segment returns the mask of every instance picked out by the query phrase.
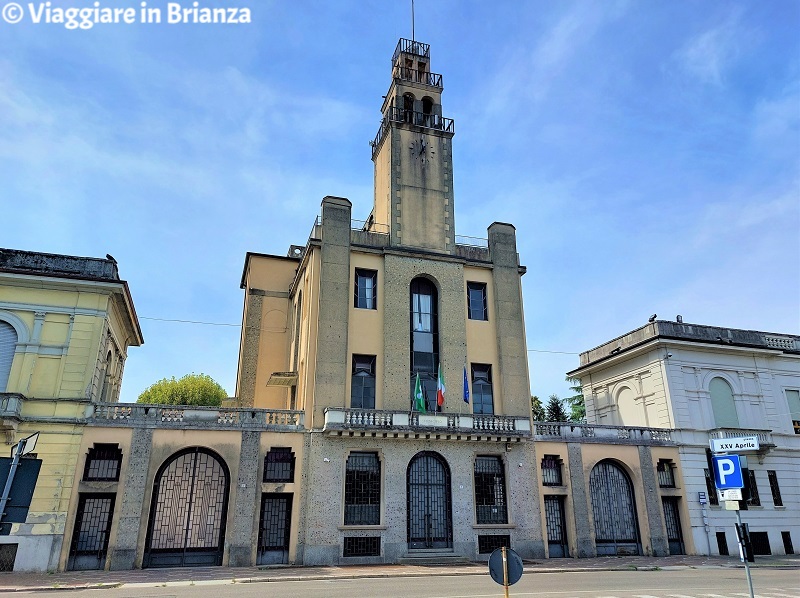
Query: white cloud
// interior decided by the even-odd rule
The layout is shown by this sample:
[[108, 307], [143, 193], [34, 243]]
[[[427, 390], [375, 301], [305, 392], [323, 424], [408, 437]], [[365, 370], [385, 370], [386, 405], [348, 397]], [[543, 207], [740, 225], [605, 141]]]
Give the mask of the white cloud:
[[722, 87], [725, 77], [725, 73], [732, 65], [739, 54], [747, 33], [740, 25], [741, 10], [734, 9], [721, 23], [705, 31], [689, 40], [676, 54], [676, 59], [685, 71], [705, 83]]

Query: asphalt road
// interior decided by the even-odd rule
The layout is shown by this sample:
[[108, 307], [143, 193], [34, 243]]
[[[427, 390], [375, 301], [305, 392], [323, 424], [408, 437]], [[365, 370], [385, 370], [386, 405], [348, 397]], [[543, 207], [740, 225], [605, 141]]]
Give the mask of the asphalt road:
[[[254, 583], [188, 582], [182, 585], [154, 586], [150, 584], [132, 584], [116, 589], [70, 591], [65, 598], [219, 598], [226, 596], [241, 598], [279, 597], [284, 598], [503, 598], [503, 588], [493, 582], [488, 574], [479, 576], [408, 577], [295, 581]], [[527, 574], [508, 591], [510, 597], [567, 598], [745, 598], [749, 596], [744, 570], [694, 569], [694, 570], [610, 572], [543, 573]], [[800, 570], [766, 570], [760, 569], [752, 571], [756, 598], [800, 598]], [[25, 592], [26, 596], [39, 595], [54, 598], [54, 592]]]

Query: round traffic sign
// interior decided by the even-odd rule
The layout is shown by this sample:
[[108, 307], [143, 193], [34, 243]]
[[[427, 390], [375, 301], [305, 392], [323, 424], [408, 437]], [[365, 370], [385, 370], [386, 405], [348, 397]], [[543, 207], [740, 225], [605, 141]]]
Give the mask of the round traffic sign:
[[[523, 570], [523, 565], [522, 560], [516, 552], [510, 548], [506, 548], [507, 572], [507, 582], [509, 586], [514, 584], [521, 578]], [[489, 559], [489, 571], [493, 580], [500, 585], [504, 585], [503, 563], [502, 548], [498, 548], [493, 551]]]

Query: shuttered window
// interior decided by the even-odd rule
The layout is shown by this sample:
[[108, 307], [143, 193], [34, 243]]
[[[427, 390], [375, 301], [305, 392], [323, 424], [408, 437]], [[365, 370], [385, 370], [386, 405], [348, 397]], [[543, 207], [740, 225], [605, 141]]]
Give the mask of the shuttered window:
[[15, 330], [11, 325], [6, 322], [0, 321], [0, 392], [6, 391], [17, 342], [17, 335]]

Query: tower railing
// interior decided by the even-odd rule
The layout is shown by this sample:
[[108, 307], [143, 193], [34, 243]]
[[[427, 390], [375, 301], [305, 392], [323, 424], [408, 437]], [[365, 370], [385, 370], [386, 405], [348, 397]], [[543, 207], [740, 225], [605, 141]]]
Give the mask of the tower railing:
[[395, 66], [393, 74], [394, 78], [441, 88], [443, 87], [442, 80], [442, 75], [437, 73], [433, 73], [417, 69], [408, 68], [408, 67]]
[[434, 114], [426, 113], [390, 106], [385, 116], [380, 123], [379, 129], [374, 139], [370, 143], [372, 150], [372, 157], [374, 158], [385, 136], [389, 129], [389, 122], [407, 123], [433, 130], [437, 130], [449, 133], [454, 133], [454, 120]]
[[392, 57], [392, 62], [393, 64], [401, 52], [430, 58], [430, 45], [405, 38], [400, 38]]

